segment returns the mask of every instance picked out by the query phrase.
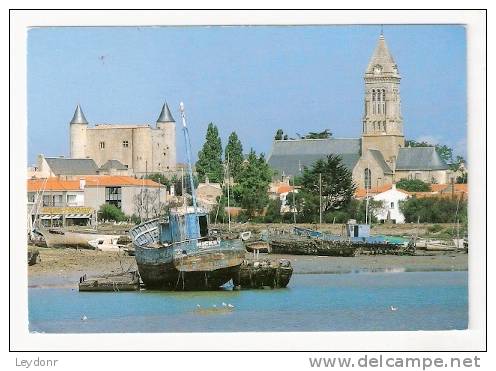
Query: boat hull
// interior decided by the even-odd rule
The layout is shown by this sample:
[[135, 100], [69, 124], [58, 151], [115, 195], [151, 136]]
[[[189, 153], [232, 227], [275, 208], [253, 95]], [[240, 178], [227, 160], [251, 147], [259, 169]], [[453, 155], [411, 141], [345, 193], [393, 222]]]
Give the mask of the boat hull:
[[245, 251], [241, 241], [229, 241], [229, 245], [224, 248], [216, 248], [200, 250], [183, 254], [174, 251], [172, 247], [145, 247], [135, 246], [135, 256], [139, 272], [144, 285], [148, 288], [166, 290], [214, 290], [225, 284], [236, 275], [245, 256]]
[[40, 229], [39, 231], [45, 239], [46, 245], [47, 247], [56, 248], [63, 248], [70, 247], [74, 248], [95, 249], [95, 246], [90, 245], [90, 241], [102, 241], [106, 245], [115, 245], [115, 243], [118, 239], [120, 235], [108, 235], [88, 233], [74, 232], [62, 230], [52, 230]]

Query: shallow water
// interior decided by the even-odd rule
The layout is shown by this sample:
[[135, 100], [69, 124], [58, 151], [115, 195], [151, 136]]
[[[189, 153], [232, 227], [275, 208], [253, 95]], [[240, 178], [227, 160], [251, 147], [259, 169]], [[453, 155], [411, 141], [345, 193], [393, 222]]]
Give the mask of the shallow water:
[[[225, 332], [248, 331], [349, 331], [372, 330], [432, 330], [465, 329], [468, 324], [468, 272], [407, 272], [335, 274], [294, 274], [288, 288], [277, 290], [255, 290], [239, 291], [225, 290], [213, 292], [168, 292], [150, 291], [111, 293], [79, 293], [76, 288], [29, 288], [29, 311], [30, 331], [54, 333], [157, 332]], [[222, 302], [235, 306], [232, 310], [223, 310]], [[81, 320], [84, 315], [87, 319]]]

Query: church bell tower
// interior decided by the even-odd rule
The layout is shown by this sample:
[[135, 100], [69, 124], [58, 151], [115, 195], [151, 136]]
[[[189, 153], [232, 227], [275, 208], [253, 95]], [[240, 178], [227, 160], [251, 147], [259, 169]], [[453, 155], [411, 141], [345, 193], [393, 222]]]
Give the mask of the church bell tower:
[[403, 126], [400, 105], [400, 75], [396, 64], [387, 46], [384, 36], [381, 34], [373, 54], [367, 67], [364, 78], [365, 86], [365, 93], [364, 110], [362, 134], [362, 154], [365, 154], [368, 149], [374, 149], [379, 150], [390, 167], [394, 170], [397, 156], [399, 148], [404, 146]]

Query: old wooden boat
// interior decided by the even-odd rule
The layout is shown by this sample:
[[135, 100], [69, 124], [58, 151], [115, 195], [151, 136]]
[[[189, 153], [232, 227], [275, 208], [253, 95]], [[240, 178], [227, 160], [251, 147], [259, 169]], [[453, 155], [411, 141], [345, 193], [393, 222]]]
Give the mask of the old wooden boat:
[[291, 234], [273, 234], [268, 236], [268, 240], [272, 253], [303, 255], [336, 256], [344, 256], [349, 257], [364, 254], [414, 254], [415, 250], [414, 242], [403, 239], [389, 239], [384, 236], [370, 236], [370, 225], [349, 223], [345, 225], [346, 232], [344, 236], [333, 235], [305, 228], [298, 227], [294, 227]]
[[205, 290], [216, 289], [228, 282], [236, 275], [245, 256], [245, 248], [240, 238], [224, 238], [209, 232], [208, 223], [208, 214], [197, 207], [191, 162], [189, 137], [185, 120], [184, 105], [180, 106], [187, 152], [188, 166], [192, 203], [192, 207], [184, 207], [171, 210], [163, 217], [144, 222], [129, 231], [135, 250], [135, 257], [140, 275], [146, 287], [171, 290]]
[[60, 228], [51, 228], [47, 229], [39, 227], [35, 230], [42, 235], [46, 243], [46, 247], [60, 248], [67, 247], [91, 249], [95, 249], [99, 245], [103, 245], [107, 246], [111, 245], [115, 246], [119, 238], [119, 235], [115, 235], [99, 234], [92, 231], [76, 232], [70, 231]]
[[127, 291], [136, 291], [140, 290], [140, 278], [137, 270], [128, 272], [106, 275], [87, 279], [86, 274], [79, 278], [79, 291], [84, 292], [106, 292], [110, 291], [114, 292]]
[[237, 275], [233, 278], [233, 284], [237, 287], [245, 289], [251, 288], [255, 289], [267, 287], [274, 288], [283, 288], [287, 287], [293, 273], [293, 269], [289, 261], [285, 259], [281, 259], [278, 261], [273, 261], [266, 259], [265, 260], [249, 261], [244, 261], [239, 270]]

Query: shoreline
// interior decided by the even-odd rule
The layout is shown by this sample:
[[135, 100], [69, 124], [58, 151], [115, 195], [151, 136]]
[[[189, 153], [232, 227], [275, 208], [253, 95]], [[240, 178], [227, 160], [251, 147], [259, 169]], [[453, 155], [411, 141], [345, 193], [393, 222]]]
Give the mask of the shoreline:
[[[290, 261], [295, 274], [337, 274], [382, 273], [452, 271], [468, 271], [468, 254], [452, 252], [429, 252], [429, 255], [402, 256], [390, 255], [364, 255], [356, 257], [336, 257], [301, 255], [271, 254], [260, 254], [260, 258], [267, 258], [273, 260], [286, 259]], [[137, 269], [134, 257], [121, 252], [106, 252], [91, 250], [64, 248], [66, 249], [39, 248], [41, 261], [34, 265], [28, 267], [28, 288], [77, 288], [81, 276], [85, 274], [89, 277]], [[253, 254], [247, 253], [245, 258], [250, 259]]]

